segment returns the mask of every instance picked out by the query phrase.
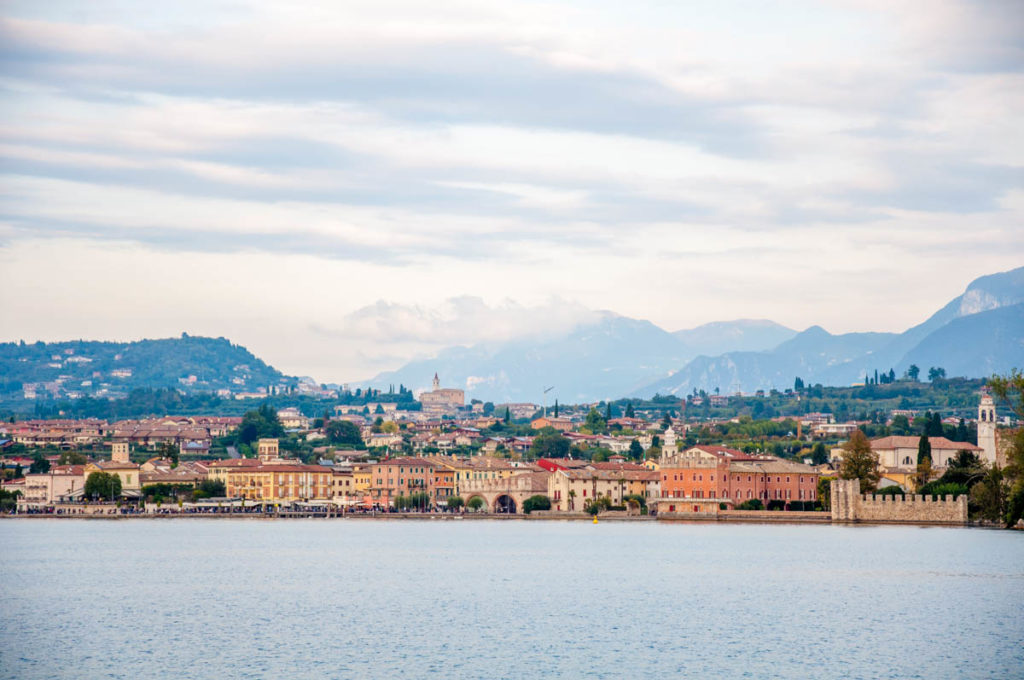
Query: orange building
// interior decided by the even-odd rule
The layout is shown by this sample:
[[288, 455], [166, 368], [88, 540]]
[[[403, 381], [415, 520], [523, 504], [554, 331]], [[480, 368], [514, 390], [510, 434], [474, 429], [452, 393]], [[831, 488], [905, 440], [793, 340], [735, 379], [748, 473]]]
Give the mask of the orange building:
[[817, 499], [817, 484], [820, 474], [814, 467], [768, 456], [750, 456], [740, 451], [723, 447], [698, 446], [663, 459], [659, 472], [661, 476], [661, 497], [667, 499], [714, 499], [737, 504], [746, 500], [759, 499], [766, 505], [770, 501], [813, 501]]
[[444, 504], [449, 496], [454, 495], [455, 483], [455, 471], [426, 458], [404, 457], [384, 460], [372, 465], [370, 479], [370, 496], [373, 503], [383, 507], [391, 505], [397, 496], [408, 496], [415, 493], [427, 493], [433, 504]]

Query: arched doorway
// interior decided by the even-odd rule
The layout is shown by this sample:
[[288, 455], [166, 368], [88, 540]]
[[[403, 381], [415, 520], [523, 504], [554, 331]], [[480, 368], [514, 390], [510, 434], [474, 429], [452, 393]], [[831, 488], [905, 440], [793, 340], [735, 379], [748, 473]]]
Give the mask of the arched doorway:
[[516, 514], [516, 504], [513, 498], [508, 495], [501, 495], [495, 500], [494, 511], [495, 513], [508, 514]]

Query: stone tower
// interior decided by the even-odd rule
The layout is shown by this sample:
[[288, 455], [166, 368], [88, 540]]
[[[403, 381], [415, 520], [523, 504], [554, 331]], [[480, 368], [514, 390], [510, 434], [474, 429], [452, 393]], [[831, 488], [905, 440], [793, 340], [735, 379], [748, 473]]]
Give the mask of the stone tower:
[[676, 434], [673, 428], [670, 426], [663, 432], [663, 445], [662, 447], [663, 455], [673, 455], [677, 452]]
[[130, 462], [129, 442], [125, 441], [114, 441], [112, 444], [112, 452], [111, 459], [113, 462], [126, 463]]
[[432, 383], [434, 392], [435, 391], [439, 389], [440, 389], [440, 383], [438, 374], [435, 372]]
[[996, 412], [994, 402], [991, 395], [987, 393], [983, 393], [980, 401], [977, 428], [977, 445], [983, 449], [982, 459], [990, 464], [996, 462]]
[[275, 460], [279, 458], [279, 440], [275, 438], [259, 438], [257, 446], [257, 456], [260, 461], [266, 462]]

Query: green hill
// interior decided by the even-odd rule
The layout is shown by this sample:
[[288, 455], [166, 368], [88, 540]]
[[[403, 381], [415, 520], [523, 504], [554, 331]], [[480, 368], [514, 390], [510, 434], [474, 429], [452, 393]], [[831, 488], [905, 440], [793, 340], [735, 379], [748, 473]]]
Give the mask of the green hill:
[[124, 396], [134, 388], [170, 387], [189, 393], [228, 390], [233, 393], [252, 391], [274, 385], [293, 384], [296, 380], [269, 366], [246, 349], [223, 338], [192, 337], [184, 334], [179, 338], [118, 342], [76, 341], [49, 343], [0, 343], [0, 400], [61, 398], [81, 396], [114, 397]]

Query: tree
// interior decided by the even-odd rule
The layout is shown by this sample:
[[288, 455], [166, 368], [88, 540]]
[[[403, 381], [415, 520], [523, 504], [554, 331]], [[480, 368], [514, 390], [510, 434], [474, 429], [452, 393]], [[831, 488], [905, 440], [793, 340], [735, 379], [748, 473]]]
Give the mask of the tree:
[[50, 462], [40, 453], [36, 453], [33, 457], [33, 461], [29, 469], [29, 474], [40, 474], [50, 472]]
[[361, 433], [358, 427], [354, 423], [344, 420], [332, 420], [326, 425], [325, 432], [327, 438], [330, 443], [339, 445], [360, 446], [363, 442]]
[[162, 442], [158, 448], [158, 455], [163, 458], [170, 460], [172, 469], [178, 467], [180, 456], [180, 448], [172, 443], [170, 442]]
[[62, 452], [58, 461], [58, 465], [85, 465], [88, 461], [87, 457], [82, 453], [77, 451], [65, 451]]
[[818, 499], [821, 504], [822, 509], [829, 510], [831, 506], [831, 481], [833, 481], [834, 477], [828, 476], [823, 476], [818, 479], [817, 490]]
[[635, 412], [632, 403], [628, 403], [625, 412], [625, 417], [630, 418], [635, 418]]
[[504, 418], [504, 422], [507, 424], [511, 421], [510, 414], [510, 407], [507, 406], [505, 412]]
[[530, 450], [531, 455], [536, 458], [564, 458], [568, 455], [571, 444], [569, 440], [556, 431], [543, 431], [549, 428], [545, 428], [540, 435], [535, 437]]
[[474, 512], [478, 511], [483, 507], [484, 503], [483, 499], [478, 496], [473, 496], [467, 501], [466, 506], [469, 509]]
[[101, 498], [113, 500], [121, 495], [122, 489], [122, 485], [120, 477], [116, 474], [103, 472], [92, 472], [85, 481], [84, 492], [85, 496], [91, 498]]
[[193, 498], [198, 498], [225, 497], [227, 493], [225, 484], [222, 480], [206, 479], [201, 482], [193, 493]]
[[606, 424], [605, 420], [597, 410], [596, 408], [591, 408], [586, 417], [584, 426], [592, 432], [596, 434], [604, 431]]
[[642, 459], [644, 451], [642, 445], [635, 439], [631, 441], [629, 448], [628, 453], [631, 459], [638, 460]]
[[825, 445], [821, 442], [817, 442], [813, 448], [811, 457], [813, 465], [821, 465], [828, 462], [829, 457]]
[[554, 404], [554, 417], [558, 419], [559, 413], [559, 403], [556, 397]]
[[797, 392], [804, 390], [805, 386], [804, 381], [800, 377], [796, 377], [794, 381], [794, 391]]
[[[1007, 526], [1012, 526], [1024, 516], [1024, 428], [1019, 428], [1007, 450], [1007, 465], [1002, 471], [1005, 477], [1009, 481], [1008, 500], [1005, 516]], [[1002, 402], [1006, 402], [1019, 419], [1024, 419], [1024, 374], [1015, 368], [1008, 376], [994, 376], [988, 380], [988, 385], [994, 395]]]
[[920, 489], [930, 482], [932, 474], [932, 460], [930, 455], [921, 458], [919, 453], [919, 460], [916, 467], [915, 478], [916, 488]]
[[912, 363], [907, 370], [906, 375], [913, 381], [917, 382], [921, 371], [918, 366]]
[[447, 507], [451, 510], [456, 511], [463, 507], [464, 503], [463, 499], [459, 496], [450, 496], [447, 500]]
[[926, 458], [930, 463], [931, 459], [931, 448], [928, 436], [922, 435], [919, 439], [918, 447], [917, 464], [921, 465]]
[[284, 436], [284, 429], [275, 411], [266, 401], [256, 409], [245, 413], [237, 434], [239, 442], [250, 445], [259, 438], [279, 438]]
[[978, 483], [973, 486], [970, 491], [970, 501], [977, 509], [978, 515], [984, 519], [994, 522], [1003, 522], [1007, 515], [1007, 502], [1010, 489], [1009, 484], [1005, 478], [1002, 470], [997, 466], [993, 466]]
[[938, 367], [930, 367], [928, 373], [928, 377], [929, 381], [933, 382], [938, 379], [942, 379], [946, 377], [946, 372], [944, 368]]
[[533, 510], [542, 511], [550, 510], [551, 502], [548, 496], [544, 495], [535, 495], [528, 498], [523, 502], [522, 507], [524, 514], [530, 514]]
[[878, 469], [878, 456], [872, 449], [870, 442], [861, 430], [857, 429], [852, 434], [849, 440], [843, 444], [842, 448], [844, 452], [839, 474], [842, 479], [859, 479], [862, 493], [871, 493], [876, 489], [880, 476]]

